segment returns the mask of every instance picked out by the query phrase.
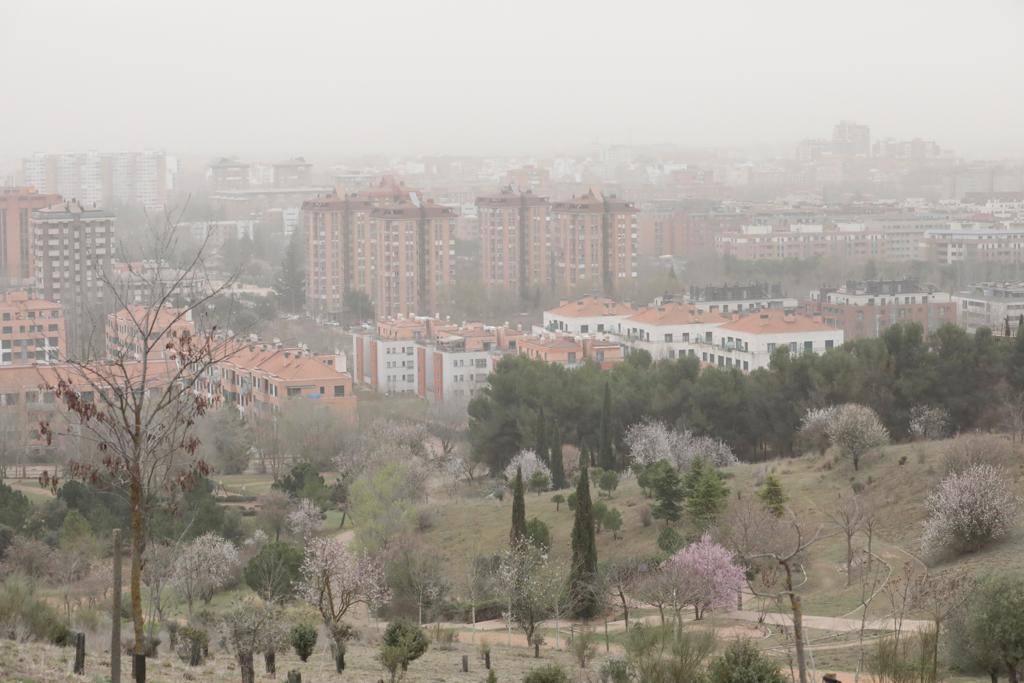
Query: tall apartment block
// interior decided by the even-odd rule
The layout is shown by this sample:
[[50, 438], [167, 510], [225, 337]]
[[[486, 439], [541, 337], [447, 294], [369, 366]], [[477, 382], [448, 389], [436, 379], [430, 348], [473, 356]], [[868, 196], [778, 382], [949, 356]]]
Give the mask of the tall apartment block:
[[9, 285], [27, 283], [33, 278], [32, 267], [32, 232], [30, 221], [32, 212], [60, 202], [60, 196], [53, 194], [42, 194], [33, 188], [21, 187], [0, 188], [0, 284]]
[[517, 293], [521, 301], [527, 300], [534, 291], [553, 288], [554, 263], [551, 245], [549, 201], [528, 191], [518, 191], [509, 185], [496, 194], [477, 197], [476, 202], [479, 220], [483, 282], [488, 286]]
[[159, 151], [104, 153], [95, 152], [56, 154], [39, 154], [23, 159], [22, 168], [24, 183], [43, 193], [56, 193], [68, 199], [74, 199], [84, 206], [109, 206], [113, 203], [140, 204], [151, 210], [159, 210], [165, 207], [167, 199], [168, 179], [167, 160], [165, 154]]
[[33, 237], [34, 274], [36, 293], [41, 298], [61, 304], [66, 316], [69, 353], [79, 359], [92, 352], [101, 353], [102, 349], [106, 313], [113, 304], [111, 295], [101, 279], [112, 274], [114, 243], [114, 217], [112, 213], [99, 209], [85, 207], [77, 201], [68, 201], [34, 211], [31, 218]]
[[423, 315], [435, 311], [442, 294], [452, 281], [454, 273], [454, 236], [456, 217], [455, 210], [426, 201], [394, 182], [386, 181], [376, 188], [342, 196], [336, 195], [303, 202], [301, 222], [308, 248], [307, 285], [307, 307], [315, 316], [336, 319], [344, 315], [346, 293], [362, 291], [374, 302], [377, 317]]
[[576, 292], [583, 289], [599, 289], [607, 295], [613, 294], [620, 285], [634, 281], [637, 277], [638, 241], [638, 211], [633, 204], [591, 190], [586, 195], [551, 203], [551, 222], [553, 247], [557, 255], [556, 279], [566, 292]]

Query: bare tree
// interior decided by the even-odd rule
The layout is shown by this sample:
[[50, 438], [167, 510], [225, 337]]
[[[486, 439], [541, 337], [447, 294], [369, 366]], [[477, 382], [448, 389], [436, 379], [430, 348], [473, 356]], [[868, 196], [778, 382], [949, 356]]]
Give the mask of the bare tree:
[[782, 517], [775, 517], [756, 501], [741, 499], [736, 501], [725, 517], [723, 528], [726, 542], [741, 559], [744, 565], [754, 569], [755, 579], [749, 581], [749, 586], [754, 595], [788, 601], [792, 619], [795, 653], [800, 683], [809, 683], [804, 634], [801, 590], [807, 581], [805, 559], [808, 548], [832, 534], [825, 533], [820, 525], [812, 530], [789, 508]]
[[835, 505], [825, 510], [826, 515], [837, 529], [844, 536], [846, 548], [845, 566], [847, 587], [852, 586], [852, 575], [854, 559], [854, 549], [853, 542], [855, 535], [864, 529], [868, 515], [858, 496], [854, 495], [840, 496], [836, 501]]
[[[48, 442], [63, 432], [93, 443], [99, 457], [71, 460], [68, 469], [71, 476], [125, 496], [130, 506], [130, 588], [136, 663], [144, 656], [145, 637], [141, 582], [147, 536], [147, 522], [158, 507], [173, 506], [179, 493], [193, 486], [210, 472], [209, 466], [195, 455], [199, 444], [193, 428], [216, 400], [201, 388], [214, 367], [230, 355], [235, 346], [213, 328], [197, 334], [179, 330], [183, 323], [234, 282], [231, 276], [217, 286], [210, 285], [203, 265], [205, 241], [188, 261], [168, 279], [160, 267], [154, 275], [135, 273], [136, 283], [148, 289], [149, 301], [141, 307], [128, 300], [118, 283], [107, 273], [94, 274], [104, 285], [115, 305], [124, 310], [128, 333], [137, 343], [114, 352], [105, 363], [71, 360], [55, 369], [55, 380], [47, 382], [46, 390], [52, 391], [66, 410], [65, 427], [47, 422], [40, 428]], [[175, 227], [169, 220], [162, 229], [153, 228], [152, 259], [160, 264], [176, 251], [177, 237]], [[60, 484], [56, 477], [47, 477], [45, 482], [55, 489]]]

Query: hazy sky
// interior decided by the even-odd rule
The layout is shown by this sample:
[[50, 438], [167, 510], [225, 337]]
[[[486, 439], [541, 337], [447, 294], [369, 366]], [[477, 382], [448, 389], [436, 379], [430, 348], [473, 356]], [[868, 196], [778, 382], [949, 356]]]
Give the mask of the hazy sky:
[[157, 148], [180, 154], [234, 154], [250, 157], [304, 154], [314, 160], [359, 153], [531, 153], [592, 143], [673, 143], [691, 146], [774, 146], [787, 151], [801, 137], [828, 136], [835, 121], [846, 118], [870, 124], [874, 136], [925, 137], [974, 157], [1024, 155], [1024, 3], [1020, 0], [721, 0], [603, 1], [525, 0], [227, 1], [0, 0], [0, 158], [38, 151]]

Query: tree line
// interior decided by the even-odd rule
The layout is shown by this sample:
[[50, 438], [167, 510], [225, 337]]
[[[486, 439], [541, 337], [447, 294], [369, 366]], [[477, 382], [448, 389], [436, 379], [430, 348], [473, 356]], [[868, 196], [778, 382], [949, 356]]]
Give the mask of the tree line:
[[594, 462], [606, 468], [625, 466], [627, 428], [647, 419], [724, 441], [741, 459], [751, 461], [796, 453], [802, 420], [809, 409], [851, 403], [872, 408], [895, 439], [909, 437], [913, 410], [921, 405], [942, 408], [949, 416], [949, 429], [956, 432], [978, 429], [1005, 429], [1018, 433], [1024, 431], [1024, 337], [996, 337], [985, 327], [972, 334], [954, 325], [945, 325], [926, 338], [919, 323], [894, 324], [879, 338], [857, 340], [825, 353], [791, 356], [785, 347], [776, 351], [769, 367], [744, 374], [735, 368], [701, 367], [696, 357], [653, 362], [649, 354], [640, 350], [607, 372], [590, 363], [571, 369], [514, 355], [500, 360], [483, 391], [468, 404], [470, 435], [474, 456], [494, 472], [502, 471], [521, 449], [533, 447], [542, 431], [592, 454]]

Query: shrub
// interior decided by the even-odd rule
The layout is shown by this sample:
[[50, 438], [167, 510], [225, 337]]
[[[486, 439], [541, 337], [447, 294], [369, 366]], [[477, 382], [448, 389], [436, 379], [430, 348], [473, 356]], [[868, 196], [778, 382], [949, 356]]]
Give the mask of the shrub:
[[724, 653], [709, 665], [709, 683], [747, 683], [754, 680], [760, 683], [786, 683], [778, 664], [767, 657], [750, 640], [738, 640], [729, 644]]
[[446, 628], [442, 627], [437, 623], [432, 630], [432, 642], [436, 645], [437, 649], [446, 651], [454, 649], [454, 645], [457, 640], [457, 631], [453, 628]]
[[630, 674], [628, 662], [621, 659], [610, 659], [602, 665], [599, 676], [602, 683], [631, 683], [632, 678]]
[[317, 641], [318, 635], [316, 627], [305, 623], [300, 623], [293, 627], [290, 634], [290, 643], [299, 659], [304, 662], [312, 655]]
[[708, 630], [682, 630], [671, 626], [655, 627], [639, 625], [631, 630], [625, 639], [624, 646], [631, 669], [639, 681], [646, 683], [674, 683], [679, 680], [691, 683], [703, 683], [706, 679], [704, 673], [704, 662], [714, 651], [716, 644], [714, 633]]
[[492, 669], [488, 671], [487, 679], [485, 679], [485, 683], [497, 683], [498, 680], [495, 671]]
[[681, 535], [672, 527], [664, 527], [658, 536], [657, 543], [660, 550], [667, 555], [672, 555], [679, 551], [684, 546], [685, 541]]
[[567, 496], [566, 501], [567, 506], [570, 511], [575, 511], [577, 500], [577, 496], [576, 492], [572, 492]]
[[548, 526], [541, 520], [537, 518], [532, 518], [527, 522], [526, 531], [526, 537], [530, 543], [546, 552], [551, 547], [551, 535]]
[[177, 640], [173, 647], [181, 661], [195, 665], [202, 663], [204, 653], [208, 651], [209, 643], [208, 633], [203, 629], [185, 625], [179, 628], [177, 634]]
[[539, 668], [530, 671], [523, 677], [523, 683], [569, 683], [570, 680], [567, 674], [561, 666], [556, 664], [549, 664]]
[[70, 642], [70, 631], [57, 612], [51, 605], [37, 596], [32, 582], [22, 575], [16, 574], [8, 577], [0, 587], [0, 636], [7, 637], [19, 641], [40, 640], [63, 646]]
[[615, 472], [611, 470], [603, 472], [598, 480], [598, 488], [610, 497], [619, 484], [619, 475]]
[[639, 516], [641, 524], [644, 528], [650, 527], [653, 522], [653, 517], [652, 512], [649, 506], [645, 505], [639, 509]]
[[1011, 478], [1003, 468], [980, 463], [964, 471], [947, 476], [926, 500], [929, 516], [924, 525], [922, 548], [925, 553], [933, 556], [948, 552], [969, 552], [977, 550], [1005, 535], [1012, 527], [1017, 517], [1020, 501], [1010, 484]]
[[565, 502], [565, 496], [561, 494], [556, 494], [551, 497], [551, 502], [556, 503], [556, 512], [560, 510], [560, 505]]
[[399, 671], [406, 671], [410, 663], [424, 654], [429, 646], [429, 642], [423, 629], [416, 625], [403, 619], [399, 619], [388, 624], [383, 637], [379, 659], [391, 675], [391, 680], [395, 681]]
[[586, 668], [596, 652], [597, 647], [596, 636], [593, 631], [582, 631], [576, 634], [571, 643], [571, 648], [573, 656], [580, 668]]
[[1002, 437], [994, 434], [976, 433], [972, 434], [962, 434], [947, 442], [943, 455], [943, 463], [946, 474], [960, 473], [976, 465], [985, 464], [995, 466], [1009, 466], [1014, 460], [1014, 447], [1009, 441]]

